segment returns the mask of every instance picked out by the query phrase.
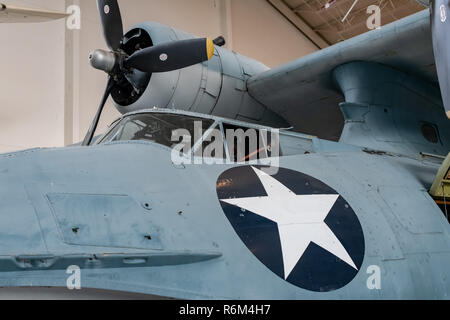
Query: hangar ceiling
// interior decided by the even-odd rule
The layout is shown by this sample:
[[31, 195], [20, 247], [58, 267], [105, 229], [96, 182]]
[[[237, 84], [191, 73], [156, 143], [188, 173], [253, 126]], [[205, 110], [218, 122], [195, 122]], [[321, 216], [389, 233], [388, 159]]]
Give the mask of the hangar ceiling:
[[267, 0], [304, 34], [320, 48], [322, 48], [353, 37], [368, 31], [366, 21], [371, 16], [367, 12], [367, 8], [372, 5], [376, 5], [380, 8], [381, 16], [381, 25], [385, 25], [392, 22], [425, 9], [426, 8], [414, 0]]

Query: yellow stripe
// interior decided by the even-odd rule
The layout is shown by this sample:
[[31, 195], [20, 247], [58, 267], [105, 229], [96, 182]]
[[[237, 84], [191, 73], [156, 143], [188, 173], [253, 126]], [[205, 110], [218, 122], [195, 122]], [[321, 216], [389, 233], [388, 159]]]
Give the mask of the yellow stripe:
[[208, 60], [211, 59], [214, 53], [214, 49], [215, 50], [213, 41], [209, 38], [207, 38], [207, 54]]

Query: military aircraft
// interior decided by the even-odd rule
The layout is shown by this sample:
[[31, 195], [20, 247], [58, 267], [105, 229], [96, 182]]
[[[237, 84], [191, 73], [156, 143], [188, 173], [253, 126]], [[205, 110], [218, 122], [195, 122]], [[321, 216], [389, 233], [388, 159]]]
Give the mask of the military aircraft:
[[66, 17], [70, 15], [64, 12], [48, 10], [36, 9], [25, 8], [8, 5], [0, 3], [0, 23], [30, 23], [43, 22], [60, 19], [61, 19]]
[[[450, 228], [448, 222], [449, 179], [450, 123], [444, 110], [449, 110], [450, 22], [448, 1], [434, 0], [427, 10], [270, 70], [260, 63], [220, 47], [220, 40], [200, 39], [154, 22], [139, 24], [124, 34], [117, 0], [97, 0], [108, 51], [95, 50], [90, 56], [91, 65], [108, 73], [108, 85], [92, 125], [81, 144], [64, 148], [27, 150], [0, 156], [0, 287], [66, 287], [69, 271], [78, 267], [81, 287], [185, 299], [450, 299]], [[226, 132], [236, 130], [277, 133], [277, 139], [264, 139], [252, 153], [244, 138], [245, 157], [236, 156]], [[96, 128], [105, 102], [110, 95], [122, 116], [102, 135], [95, 137]], [[195, 138], [186, 152], [174, 152], [173, 133], [180, 128]], [[210, 154], [219, 161], [207, 164], [201, 151], [213, 132], [224, 151]], [[187, 161], [173, 161], [176, 154]], [[194, 134], [200, 122], [200, 135]]]

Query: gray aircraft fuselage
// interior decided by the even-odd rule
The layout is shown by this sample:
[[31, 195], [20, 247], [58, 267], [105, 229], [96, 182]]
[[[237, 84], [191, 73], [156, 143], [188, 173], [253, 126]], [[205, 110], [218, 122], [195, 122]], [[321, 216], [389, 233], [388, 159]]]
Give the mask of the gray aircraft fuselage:
[[[108, 141], [103, 135], [94, 145], [47, 149], [34, 149], [0, 155], [0, 287], [66, 287], [74, 266], [81, 269], [80, 287], [188, 299], [450, 299], [450, 227], [444, 215], [428, 192], [441, 165], [438, 157], [446, 156], [450, 148], [450, 126], [443, 110], [438, 87], [424, 79], [376, 61], [347, 61], [330, 48], [272, 73], [263, 64], [216, 46], [214, 57], [207, 62], [171, 72], [149, 74], [148, 87], [136, 97], [121, 96], [120, 91], [111, 93], [117, 108], [125, 117], [110, 128], [109, 133], [133, 116], [162, 114], [205, 119], [222, 128], [233, 127], [271, 130], [263, 125], [279, 128], [301, 123], [305, 114], [315, 114], [314, 123], [327, 139], [280, 130], [281, 155], [271, 160], [278, 162], [279, 171], [271, 176], [264, 175], [264, 163], [237, 162], [228, 157], [226, 164], [201, 164], [177, 164], [173, 162], [173, 149], [152, 139], [153, 131], [135, 139], [126, 138]], [[137, 42], [151, 40], [152, 44], [191, 38], [188, 34], [154, 23], [142, 23], [128, 32], [126, 38], [131, 48]], [[425, 15], [421, 14], [397, 25], [396, 32], [414, 27], [415, 23], [424, 23]], [[300, 80], [309, 61], [317, 78], [311, 82]], [[300, 89], [302, 93], [310, 91], [316, 108], [298, 104], [311, 97], [293, 95]], [[320, 62], [329, 55], [337, 57], [338, 64], [331, 67]], [[326, 99], [334, 100], [327, 110], [319, 108]], [[294, 82], [301, 86], [298, 90], [290, 85]]]
[[[450, 228], [444, 216], [427, 192], [439, 167], [438, 163], [391, 154], [375, 154], [354, 146], [321, 140], [314, 137], [281, 131], [280, 144], [283, 154], [279, 159], [279, 167], [309, 176], [333, 189], [355, 213], [363, 235], [361, 263], [347, 284], [337, 289], [326, 286], [312, 290], [295, 285], [276, 274], [271, 265], [266, 265], [246, 246], [227, 216], [218, 197], [219, 177], [229, 169], [249, 167], [247, 164], [205, 165], [174, 165], [171, 160], [171, 148], [149, 141], [118, 141], [86, 147], [30, 150], [0, 156], [0, 193], [2, 201], [0, 208], [0, 271], [0, 287], [33, 286], [48, 286], [65, 287], [68, 275], [65, 269], [71, 265], [81, 266], [81, 287], [134, 292], [179, 298], [240, 299], [447, 299], [449, 294]], [[350, 235], [346, 248], [361, 240], [352, 230], [345, 230], [341, 240]], [[327, 273], [331, 285], [347, 272], [329, 269]], [[373, 271], [377, 268], [381, 271], [379, 289], [371, 286]], [[247, 232], [258, 234], [263, 225], [249, 223]], [[252, 127], [248, 124], [213, 117], [220, 122]], [[316, 269], [329, 262], [312, 260]], [[152, 110], [147, 112], [167, 112], [182, 115], [186, 113], [164, 110]], [[301, 270], [296, 272], [301, 276], [309, 277]]]

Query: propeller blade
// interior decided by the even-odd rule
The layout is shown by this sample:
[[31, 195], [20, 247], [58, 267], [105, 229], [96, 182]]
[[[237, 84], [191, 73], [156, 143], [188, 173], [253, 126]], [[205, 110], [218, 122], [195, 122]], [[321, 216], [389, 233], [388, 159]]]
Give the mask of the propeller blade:
[[161, 72], [167, 72], [183, 68], [203, 62], [210, 59], [214, 53], [214, 44], [212, 40], [208, 38], [203, 38], [199, 39], [191, 39], [165, 43], [138, 51], [129, 57], [125, 62], [126, 67], [131, 67], [148, 73]]
[[430, 3], [432, 36], [435, 59], [444, 106], [447, 112], [450, 111], [450, 11], [449, 0], [432, 0]]
[[112, 77], [109, 77], [106, 89], [102, 99], [95, 117], [92, 123], [90, 128], [87, 133], [82, 144], [83, 146], [87, 146], [91, 143], [98, 125], [103, 109], [110, 94], [115, 85], [115, 83]]
[[124, 33], [123, 30], [123, 25], [119, 6], [117, 0], [97, 0], [97, 4], [100, 15], [105, 40], [109, 48], [114, 51], [118, 49], [123, 38]]

